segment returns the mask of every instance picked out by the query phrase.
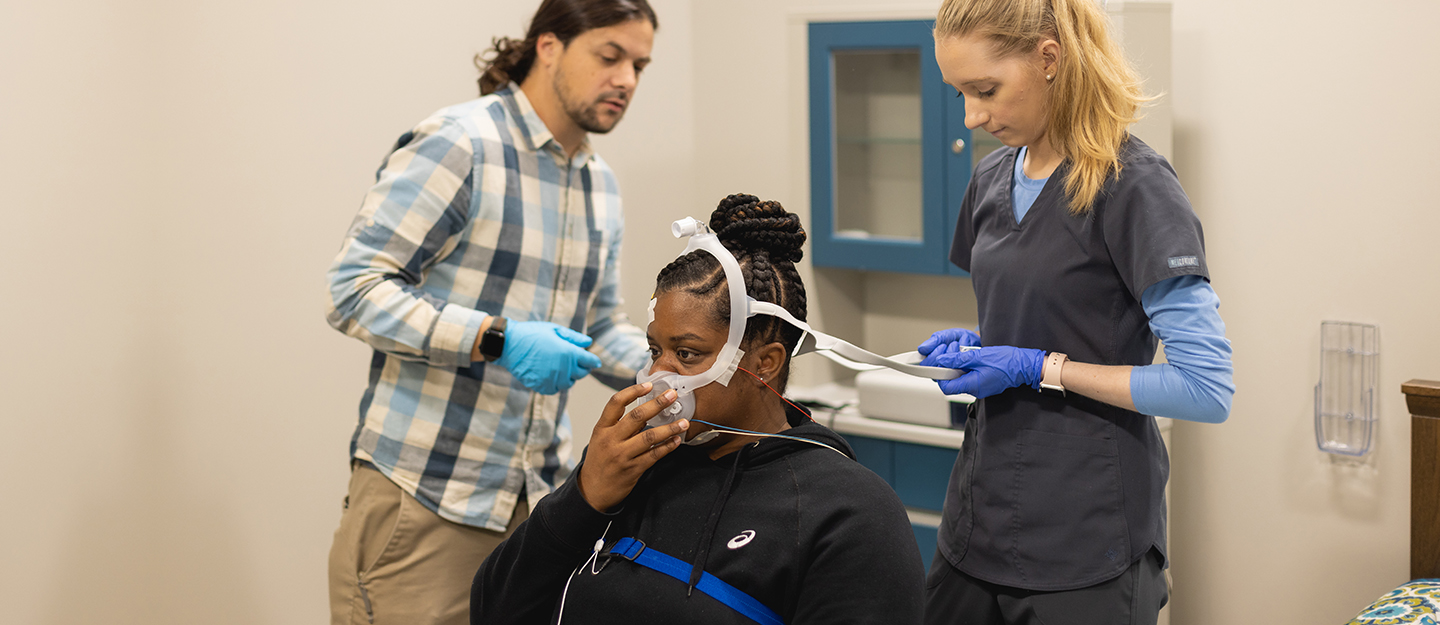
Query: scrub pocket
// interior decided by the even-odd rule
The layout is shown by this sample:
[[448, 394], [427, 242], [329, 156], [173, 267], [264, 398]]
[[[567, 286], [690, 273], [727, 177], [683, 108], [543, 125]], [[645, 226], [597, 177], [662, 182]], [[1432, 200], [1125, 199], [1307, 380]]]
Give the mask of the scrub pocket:
[[1050, 579], [1069, 579], [1075, 583], [1104, 581], [1124, 570], [1131, 562], [1127, 524], [1124, 516], [1118, 448], [1114, 440], [1076, 436], [1033, 430], [1021, 430], [1017, 444], [1015, 554], [1017, 568], [1023, 577], [1039, 573]]

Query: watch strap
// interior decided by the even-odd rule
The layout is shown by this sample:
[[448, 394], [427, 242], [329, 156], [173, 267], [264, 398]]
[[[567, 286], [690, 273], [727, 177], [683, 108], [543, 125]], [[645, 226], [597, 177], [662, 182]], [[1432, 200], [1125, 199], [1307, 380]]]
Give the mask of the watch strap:
[[1040, 391], [1045, 394], [1063, 396], [1065, 391], [1062, 381], [1062, 371], [1064, 363], [1068, 361], [1068, 356], [1062, 353], [1051, 352], [1046, 355], [1042, 371], [1042, 378], [1040, 384]]

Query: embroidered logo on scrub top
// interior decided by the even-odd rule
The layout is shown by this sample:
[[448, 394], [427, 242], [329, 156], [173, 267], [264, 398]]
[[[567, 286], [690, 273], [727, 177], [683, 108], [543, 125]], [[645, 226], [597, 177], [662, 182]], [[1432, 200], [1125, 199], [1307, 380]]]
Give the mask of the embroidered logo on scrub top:
[[727, 543], [727, 547], [732, 550], [741, 548], [753, 540], [756, 534], [755, 530], [745, 530], [740, 534], [733, 538]]
[[1168, 264], [1170, 268], [1193, 267], [1198, 267], [1199, 264], [1197, 256], [1184, 256], [1172, 257], [1168, 259]]

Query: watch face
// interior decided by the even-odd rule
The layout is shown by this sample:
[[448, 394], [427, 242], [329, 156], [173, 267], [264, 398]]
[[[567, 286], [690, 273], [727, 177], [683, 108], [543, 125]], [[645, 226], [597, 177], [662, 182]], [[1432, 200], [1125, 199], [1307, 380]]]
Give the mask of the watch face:
[[480, 345], [480, 353], [484, 356], [490, 359], [497, 359], [502, 355], [504, 346], [504, 331], [492, 328], [486, 330], [482, 337]]

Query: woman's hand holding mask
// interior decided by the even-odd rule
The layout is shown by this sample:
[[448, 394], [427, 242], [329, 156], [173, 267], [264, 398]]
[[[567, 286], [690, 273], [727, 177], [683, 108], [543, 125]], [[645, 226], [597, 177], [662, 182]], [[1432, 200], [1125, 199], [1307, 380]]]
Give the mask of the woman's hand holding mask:
[[585, 459], [578, 476], [581, 493], [592, 507], [601, 512], [607, 512], [620, 504], [634, 488], [642, 474], [662, 458], [680, 445], [689, 423], [685, 420], [646, 430], [645, 423], [676, 399], [675, 391], [671, 390], [627, 413], [625, 407], [651, 390], [650, 382], [625, 388], [611, 397], [593, 431]]

